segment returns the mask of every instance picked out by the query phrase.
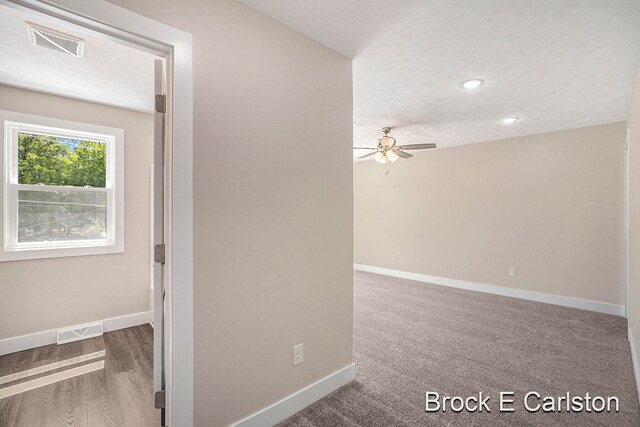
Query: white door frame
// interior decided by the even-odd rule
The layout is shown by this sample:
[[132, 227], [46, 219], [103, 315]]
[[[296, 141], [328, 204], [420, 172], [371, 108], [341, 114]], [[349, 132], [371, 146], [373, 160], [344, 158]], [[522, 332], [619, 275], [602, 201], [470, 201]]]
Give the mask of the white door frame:
[[193, 185], [192, 174], [193, 152], [193, 91], [192, 38], [189, 34], [102, 0], [42, 0], [0, 0], [0, 4], [39, 15], [50, 20], [61, 20], [73, 27], [100, 33], [104, 37], [167, 57], [168, 100], [167, 105], [167, 157], [165, 230], [166, 256], [166, 294], [165, 298], [166, 318], [166, 421], [169, 426], [193, 426]]
[[624, 275], [625, 297], [625, 318], [629, 319], [629, 291], [630, 279], [629, 266], [630, 260], [629, 256], [630, 236], [630, 229], [629, 186], [630, 182], [629, 178], [630, 172], [630, 143], [630, 130], [627, 128], [624, 156]]

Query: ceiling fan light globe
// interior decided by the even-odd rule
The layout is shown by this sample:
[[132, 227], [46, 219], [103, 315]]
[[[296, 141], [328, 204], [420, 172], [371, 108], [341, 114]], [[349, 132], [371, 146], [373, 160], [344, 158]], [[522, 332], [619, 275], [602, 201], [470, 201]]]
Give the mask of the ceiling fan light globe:
[[399, 156], [395, 151], [391, 150], [389, 151], [387, 151], [386, 155], [387, 159], [391, 162], [394, 162], [399, 159]]
[[385, 153], [379, 151], [374, 155], [374, 159], [378, 162], [382, 164], [386, 163], [387, 161], [387, 157]]

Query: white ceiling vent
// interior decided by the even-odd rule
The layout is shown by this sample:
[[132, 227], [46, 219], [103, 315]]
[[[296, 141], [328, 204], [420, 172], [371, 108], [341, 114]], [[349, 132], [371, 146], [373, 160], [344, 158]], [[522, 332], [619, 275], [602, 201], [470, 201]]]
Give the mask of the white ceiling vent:
[[32, 45], [46, 48], [79, 58], [82, 58], [84, 50], [84, 40], [70, 35], [66, 34], [31, 23], [27, 22], [26, 25], [29, 40]]

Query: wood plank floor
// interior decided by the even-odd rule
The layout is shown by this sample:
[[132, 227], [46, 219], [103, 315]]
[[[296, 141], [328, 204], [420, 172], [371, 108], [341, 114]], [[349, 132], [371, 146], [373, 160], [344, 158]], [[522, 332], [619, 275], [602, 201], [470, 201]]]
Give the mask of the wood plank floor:
[[[5, 427], [112, 426], [131, 426], [140, 427], [160, 425], [159, 411], [154, 409], [153, 394], [153, 331], [150, 325], [145, 325], [106, 333], [101, 337], [60, 345], [51, 345], [15, 353], [0, 357], [0, 377], [44, 365], [104, 350], [106, 354], [104, 358], [94, 359], [84, 363], [104, 360], [105, 368], [18, 394], [0, 400], [0, 427]], [[46, 376], [69, 368], [61, 368], [0, 386], [4, 388], [20, 382]]]

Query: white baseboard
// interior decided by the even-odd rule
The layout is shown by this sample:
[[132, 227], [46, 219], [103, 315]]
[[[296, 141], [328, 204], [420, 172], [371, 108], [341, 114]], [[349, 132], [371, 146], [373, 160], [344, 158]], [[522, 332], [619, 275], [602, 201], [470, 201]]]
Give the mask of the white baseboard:
[[130, 327], [142, 325], [150, 323], [150, 312], [148, 311], [107, 319], [103, 320], [104, 328], [104, 332], [108, 332], [123, 329]]
[[265, 408], [233, 424], [232, 427], [257, 427], [272, 426], [288, 418], [308, 406], [355, 379], [355, 364], [351, 364], [332, 374]]
[[[51, 330], [0, 340], [0, 356], [16, 352], [57, 343], [57, 331], [61, 328]], [[103, 324], [104, 332], [108, 332], [149, 323], [150, 319], [150, 312], [143, 312], [102, 320]]]
[[510, 297], [581, 309], [620, 316], [624, 316], [625, 309], [624, 305], [619, 305], [556, 295], [492, 285], [467, 281], [439, 277], [384, 268], [358, 264], [354, 264], [354, 269], [357, 270], [401, 278], [445, 286]]
[[632, 359], [632, 363], [635, 377], [636, 387], [638, 395], [638, 400], [640, 403], [640, 361], [638, 360], [637, 351], [632, 329], [629, 325], [628, 330], [628, 339], [630, 344], [630, 348]]

